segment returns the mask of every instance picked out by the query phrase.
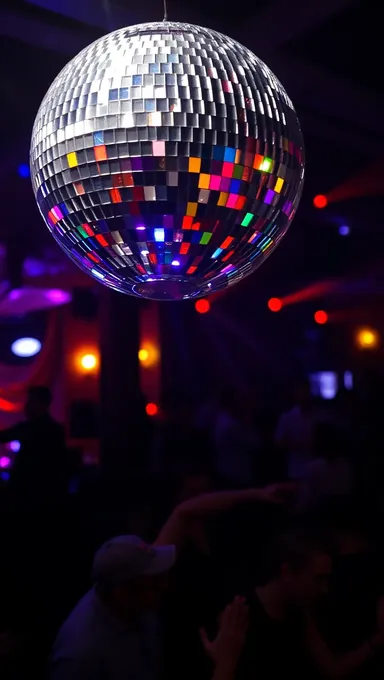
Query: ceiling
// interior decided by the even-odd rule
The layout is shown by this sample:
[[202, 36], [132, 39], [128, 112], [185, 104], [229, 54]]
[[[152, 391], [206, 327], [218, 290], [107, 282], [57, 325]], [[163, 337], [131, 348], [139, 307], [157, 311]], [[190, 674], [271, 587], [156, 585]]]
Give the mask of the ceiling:
[[[202, 24], [229, 34], [248, 46], [269, 65], [285, 86], [296, 107], [303, 128], [307, 155], [307, 176], [301, 207], [289, 234], [280, 248], [256, 276], [246, 283], [247, 289], [265, 294], [282, 294], [314, 280], [345, 275], [358, 280], [368, 277], [379, 291], [382, 249], [384, 245], [381, 197], [355, 198], [333, 205], [325, 211], [316, 211], [312, 206], [313, 194], [327, 192], [382, 157], [384, 149], [382, 114], [384, 107], [384, 91], [381, 73], [381, 26], [378, 5], [371, 0], [324, 0], [320, 3], [304, 3], [300, 0], [256, 0], [250, 3], [224, 5], [222, 0], [196, 0], [189, 6], [181, 0], [168, 0], [168, 15], [170, 19]], [[17, 171], [19, 163], [28, 162], [29, 140], [34, 118], [44, 93], [60, 69], [82, 48], [109, 30], [122, 26], [162, 18], [162, 0], [134, 3], [122, 0], [2, 0], [0, 11], [0, 56], [1, 64], [0, 113], [1, 137], [0, 172], [2, 199], [0, 238], [9, 257], [22, 261], [25, 257], [60, 258], [58, 248], [49, 235], [35, 206], [29, 180], [20, 178]], [[351, 236], [341, 239], [337, 227], [345, 223], [351, 225]]]

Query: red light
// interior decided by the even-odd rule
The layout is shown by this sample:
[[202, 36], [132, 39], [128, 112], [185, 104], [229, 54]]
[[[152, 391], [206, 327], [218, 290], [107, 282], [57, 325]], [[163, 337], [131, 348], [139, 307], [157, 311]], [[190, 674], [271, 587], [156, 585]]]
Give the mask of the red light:
[[207, 313], [210, 309], [210, 304], [208, 300], [203, 298], [195, 302], [195, 308], [198, 313], [203, 314]]
[[316, 208], [321, 209], [326, 207], [328, 203], [328, 201], [325, 195], [316, 195], [313, 200], [313, 204]]
[[270, 298], [268, 302], [268, 308], [273, 312], [277, 312], [281, 310], [282, 308], [282, 301], [278, 298]]
[[157, 415], [158, 411], [158, 408], [156, 404], [154, 403], [148, 403], [146, 406], [146, 412], [148, 416], [153, 416]]
[[328, 315], [325, 311], [321, 310], [318, 310], [314, 315], [314, 319], [316, 323], [322, 325], [327, 323], [328, 319]]

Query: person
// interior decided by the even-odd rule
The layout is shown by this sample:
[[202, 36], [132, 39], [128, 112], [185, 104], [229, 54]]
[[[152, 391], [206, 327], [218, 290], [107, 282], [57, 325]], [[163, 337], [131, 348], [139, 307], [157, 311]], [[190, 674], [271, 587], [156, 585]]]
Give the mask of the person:
[[249, 417], [251, 414], [246, 403], [231, 391], [227, 391], [222, 394], [220, 402], [220, 408], [217, 415], [214, 428], [214, 437], [215, 459], [214, 463], [216, 474], [225, 486], [240, 487], [246, 487], [251, 485], [253, 480], [255, 461], [260, 445], [260, 438]]
[[371, 660], [383, 646], [384, 634], [380, 629], [367, 641], [354, 650], [338, 656], [331, 651], [320, 634], [313, 613], [314, 606], [328, 591], [328, 583], [331, 573], [331, 555], [324, 541], [310, 532], [299, 530], [289, 532], [275, 539], [265, 554], [262, 577], [249, 600], [249, 624], [243, 650], [238, 662], [236, 678], [248, 678], [254, 675], [275, 678], [282, 677], [288, 669], [298, 677], [347, 678]]
[[336, 427], [331, 423], [323, 422], [316, 425], [314, 429], [314, 459], [305, 464], [298, 501], [298, 505], [301, 510], [313, 509], [322, 505], [326, 502], [338, 497], [341, 499], [351, 494], [354, 486], [353, 471], [352, 465], [343, 452], [343, 443]]
[[92, 571], [93, 587], [77, 604], [60, 630], [53, 648], [50, 663], [50, 680], [119, 680], [124, 677], [139, 680], [152, 680], [160, 675], [160, 636], [159, 619], [156, 612], [167, 585], [167, 576], [187, 538], [190, 522], [231, 508], [240, 503], [251, 501], [280, 502], [282, 490], [278, 487], [269, 487], [265, 489], [253, 489], [242, 491], [211, 493], [186, 501], [176, 508], [161, 530], [155, 542], [150, 546], [135, 536], [121, 536], [107, 541], [95, 555]]
[[301, 479], [305, 471], [305, 467], [309, 460], [313, 459], [313, 435], [315, 424], [325, 419], [325, 414], [315, 404], [311, 394], [310, 382], [306, 379], [300, 380], [295, 389], [295, 405], [290, 411], [283, 413], [279, 419], [275, 435], [275, 445], [284, 452], [287, 458], [288, 478], [292, 480]]
[[50, 413], [50, 408], [52, 396], [48, 386], [34, 386], [29, 388], [25, 409], [25, 415], [26, 419], [5, 430], [0, 431], [0, 443], [17, 441], [21, 444], [11, 472], [10, 489], [15, 499], [26, 505], [39, 505], [46, 501], [58, 501], [65, 495], [67, 481], [66, 477], [67, 469], [64, 427], [53, 419]]
[[219, 621], [218, 633], [213, 641], [210, 641], [204, 629], [200, 631], [202, 644], [207, 655], [214, 664], [214, 672], [211, 680], [234, 680], [238, 664], [245, 642], [249, 624], [249, 609], [246, 603], [245, 599], [237, 596], [231, 604], [226, 607]]
[[[322, 516], [321, 521], [329, 526], [335, 548], [334, 564], [330, 581], [330, 591], [317, 614], [318, 625], [327, 643], [335, 653], [342, 654], [360, 646], [384, 626], [384, 589], [382, 559], [376, 545], [376, 538], [380, 533], [379, 527], [374, 524], [375, 513], [364, 504], [352, 498], [343, 502], [328, 506]], [[381, 677], [383, 672], [383, 658], [377, 657], [363, 667], [356, 677], [365, 679]]]

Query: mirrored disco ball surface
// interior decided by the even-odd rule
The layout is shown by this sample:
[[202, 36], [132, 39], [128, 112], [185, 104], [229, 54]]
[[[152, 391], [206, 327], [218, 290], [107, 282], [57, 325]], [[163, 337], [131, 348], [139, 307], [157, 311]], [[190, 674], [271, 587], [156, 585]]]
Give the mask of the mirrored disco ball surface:
[[31, 175], [38, 206], [51, 232], [64, 251], [84, 270], [109, 287], [140, 297], [172, 300], [196, 297], [230, 286], [256, 269], [278, 244], [294, 216], [301, 195], [304, 173], [303, 139], [296, 113], [282, 85], [263, 62], [241, 44], [215, 31], [188, 24], [161, 22], [134, 26], [115, 31], [87, 47], [62, 70], [44, 98], [34, 124], [31, 149]]

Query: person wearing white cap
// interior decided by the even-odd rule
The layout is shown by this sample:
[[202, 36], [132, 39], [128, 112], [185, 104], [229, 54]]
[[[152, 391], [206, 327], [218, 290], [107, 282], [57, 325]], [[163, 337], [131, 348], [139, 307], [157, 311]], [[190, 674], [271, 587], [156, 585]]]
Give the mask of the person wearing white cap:
[[[60, 630], [53, 649], [50, 662], [50, 680], [156, 680], [161, 670], [161, 648], [156, 609], [167, 585], [168, 574], [176, 559], [176, 547], [180, 548], [186, 536], [190, 518], [194, 519], [225, 510], [239, 503], [250, 501], [262, 501], [279, 502], [286, 489], [276, 486], [267, 489], [212, 493], [185, 502], [176, 509], [164, 526], [156, 542], [151, 546], [135, 536], [119, 536], [107, 541], [96, 553], [92, 569], [93, 588], [80, 600]], [[238, 655], [239, 637], [234, 633], [233, 620], [239, 620], [240, 604], [236, 602], [223, 619], [222, 633], [219, 638], [222, 662], [216, 668], [214, 680], [232, 680], [231, 665], [228, 660]]]

